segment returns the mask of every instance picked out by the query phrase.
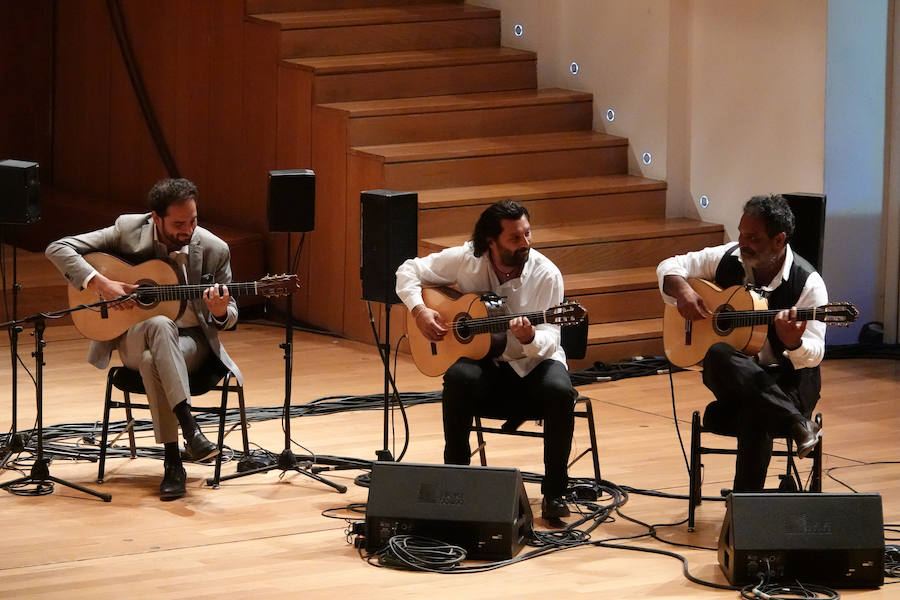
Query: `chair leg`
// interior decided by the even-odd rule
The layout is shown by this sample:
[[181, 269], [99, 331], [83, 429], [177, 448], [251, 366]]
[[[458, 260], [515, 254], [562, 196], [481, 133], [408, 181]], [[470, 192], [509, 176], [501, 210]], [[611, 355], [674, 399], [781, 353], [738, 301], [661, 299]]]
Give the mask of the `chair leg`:
[[130, 395], [127, 391], [123, 392], [125, 405], [126, 419], [126, 428], [128, 432], [131, 458], [136, 459], [136, 444], [134, 432], [134, 420], [132, 414], [132, 409], [130, 401]]
[[[810, 483], [810, 491], [818, 493], [822, 492], [823, 458], [823, 442], [824, 438], [822, 437], [819, 442], [813, 450], [813, 460], [812, 475]], [[815, 415], [815, 422], [822, 428], [822, 415], [820, 413]]]
[[587, 420], [589, 431], [589, 437], [591, 445], [591, 451], [595, 480], [598, 485], [602, 480], [599, 462], [598, 449], [598, 445], [596, 437], [594, 417], [591, 398], [585, 397], [579, 397], [577, 401], [583, 401], [585, 405], [585, 413]]
[[216, 456], [214, 476], [212, 482], [212, 486], [215, 490], [219, 487], [221, 472], [222, 456], [222, 452], [224, 445], [224, 438], [227, 407], [227, 400], [230, 382], [232, 375], [229, 371], [226, 375], [222, 384], [222, 394], [219, 412], [218, 447], [219, 451]]
[[487, 466], [486, 458], [485, 443], [482, 430], [481, 432], [482, 423], [479, 416], [475, 414], [474, 421], [478, 444], [477, 451], [479, 453], [481, 466]]
[[250, 452], [248, 433], [247, 429], [248, 429], [245, 406], [243, 386], [238, 384], [234, 387], [238, 395], [240, 423], [242, 435], [242, 447], [244, 456], [249, 456]]
[[104, 476], [107, 445], [112, 386], [113, 371], [111, 369], [108, 374], [106, 391], [105, 396], [103, 422], [102, 427], [97, 482], [103, 483]]
[[688, 531], [694, 531], [695, 523], [695, 514], [696, 506], [700, 505], [702, 501], [700, 472], [702, 468], [700, 449], [700, 440], [701, 428], [699, 411], [693, 411], [692, 418], [690, 456], [689, 489], [689, 502]]

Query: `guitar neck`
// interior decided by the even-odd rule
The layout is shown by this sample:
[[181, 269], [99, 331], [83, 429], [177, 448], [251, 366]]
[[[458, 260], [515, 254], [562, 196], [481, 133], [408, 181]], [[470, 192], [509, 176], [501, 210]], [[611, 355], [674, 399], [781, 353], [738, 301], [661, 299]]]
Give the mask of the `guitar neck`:
[[[157, 301], [179, 300], [201, 298], [205, 290], [214, 284], [189, 284], [187, 285], [169, 285], [140, 287], [136, 292], [143, 297], [150, 297]], [[244, 282], [242, 283], [233, 283], [227, 284], [229, 294], [233, 296], [248, 295], [256, 295], [258, 292], [258, 282]]]
[[[781, 309], [767, 309], [765, 310], [739, 311], [723, 311], [718, 313], [715, 318], [735, 327], [740, 327], [771, 324]], [[797, 320], [802, 321], [817, 320], [817, 307], [810, 308], [797, 308]]]
[[517, 317], [526, 317], [532, 325], [538, 325], [547, 322], [545, 311], [538, 311], [511, 315], [500, 315], [459, 321], [453, 324], [453, 328], [464, 329], [473, 334], [486, 333], [499, 333], [508, 329], [510, 320]]

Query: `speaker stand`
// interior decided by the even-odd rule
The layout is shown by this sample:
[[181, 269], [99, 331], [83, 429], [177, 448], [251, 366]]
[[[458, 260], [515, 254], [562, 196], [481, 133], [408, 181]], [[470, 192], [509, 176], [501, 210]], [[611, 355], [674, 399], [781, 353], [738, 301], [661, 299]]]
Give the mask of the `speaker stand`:
[[382, 360], [384, 368], [383, 385], [383, 445], [382, 449], [376, 451], [377, 460], [382, 461], [393, 462], [394, 458], [388, 447], [389, 441], [390, 385], [392, 379], [390, 371], [390, 351], [391, 347], [390, 336], [390, 326], [391, 302], [384, 303], [385, 315], [385, 342], [379, 345], [379, 350]]
[[77, 484], [49, 475], [49, 459], [45, 459], [43, 451], [42, 411], [43, 373], [44, 360], [43, 348], [46, 344], [43, 339], [43, 333], [46, 325], [44, 315], [36, 315], [25, 320], [33, 320], [34, 324], [35, 350], [33, 354], [35, 358], [36, 405], [37, 417], [37, 451], [30, 475], [0, 484], [0, 488], [9, 491], [13, 487], [19, 485], [56, 483], [99, 498], [105, 502], [111, 502], [111, 495], [98, 492]]
[[[11, 389], [11, 400], [12, 414], [11, 429], [4, 446], [0, 451], [3, 455], [0, 461], [0, 469], [3, 469], [12, 456], [19, 454], [25, 449], [25, 436], [17, 431], [17, 393], [18, 337], [23, 329], [18, 323], [17, 305], [18, 295], [21, 288], [17, 280], [17, 249], [15, 243], [11, 244], [12, 252], [12, 306], [11, 323], [8, 328], [10, 347], [12, 388]], [[0, 244], [3, 244], [3, 236], [0, 234]]]
[[[284, 472], [291, 470], [329, 486], [341, 493], [346, 493], [347, 487], [320, 476], [311, 469], [312, 464], [309, 460], [301, 462], [291, 449], [290, 413], [292, 382], [292, 363], [293, 355], [292, 350], [293, 330], [292, 299], [290, 295], [286, 296], [285, 318], [285, 342], [279, 346], [284, 351], [285, 371], [284, 385], [285, 389], [283, 411], [284, 448], [275, 464], [270, 464], [238, 472], [221, 477], [219, 481], [225, 481], [277, 469]], [[286, 264], [289, 269], [291, 265], [291, 252], [290, 233], [287, 234], [287, 256]], [[206, 480], [207, 485], [215, 485], [214, 477]]]

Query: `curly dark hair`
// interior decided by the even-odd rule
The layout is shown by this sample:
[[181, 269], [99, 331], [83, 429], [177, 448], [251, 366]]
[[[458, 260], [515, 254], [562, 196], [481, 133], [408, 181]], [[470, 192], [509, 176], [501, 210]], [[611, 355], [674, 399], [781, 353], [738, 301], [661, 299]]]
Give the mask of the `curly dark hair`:
[[743, 208], [744, 214], [761, 218], [765, 224], [767, 235], [771, 238], [782, 232], [786, 233], [786, 237], [789, 241], [795, 230], [795, 217], [786, 199], [781, 194], [756, 195], [746, 202]]
[[169, 206], [192, 199], [196, 202], [198, 198], [198, 191], [196, 185], [188, 179], [180, 178], [175, 179], [164, 179], [157, 182], [151, 189], [148, 194], [148, 203], [150, 210], [154, 211], [158, 216], [163, 217], [167, 215], [167, 211]]
[[524, 206], [514, 201], [506, 199], [493, 204], [483, 211], [475, 225], [471, 239], [473, 243], [475, 256], [479, 257], [489, 250], [489, 239], [496, 239], [503, 231], [502, 220], [517, 220], [524, 216], [530, 219], [528, 211]]

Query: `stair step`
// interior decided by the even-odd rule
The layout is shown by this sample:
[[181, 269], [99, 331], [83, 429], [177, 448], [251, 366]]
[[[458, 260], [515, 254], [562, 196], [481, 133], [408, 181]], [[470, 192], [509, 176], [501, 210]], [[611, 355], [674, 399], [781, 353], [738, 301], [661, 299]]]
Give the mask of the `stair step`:
[[[535, 247], [556, 264], [563, 274], [651, 266], [672, 255], [722, 243], [724, 228], [720, 225], [682, 218], [674, 219], [649, 218], [621, 222], [583, 223], [534, 229]], [[469, 236], [465, 234], [419, 239], [418, 253], [424, 255], [463, 243]]]
[[610, 293], [624, 291], [651, 289], [656, 290], [658, 286], [656, 272], [656, 265], [652, 266], [580, 273], [563, 274], [564, 288], [567, 296], [573, 296], [590, 293]]
[[589, 132], [555, 132], [539, 134], [472, 138], [385, 145], [362, 146], [352, 148], [352, 152], [370, 154], [382, 157], [386, 164], [490, 156], [607, 147], [627, 147], [628, 142], [626, 138], [591, 131]]
[[[539, 249], [550, 247], [575, 246], [641, 239], [651, 239], [723, 231], [722, 225], [684, 218], [672, 218], [670, 219], [641, 219], [629, 221], [617, 221], [570, 224], [537, 229], [533, 233], [535, 242], [533, 246]], [[464, 243], [469, 237], [466, 233], [420, 240], [420, 245], [427, 247], [433, 252]]]
[[463, 48], [434, 51], [412, 51], [394, 52], [287, 59], [281, 62], [306, 70], [314, 71], [316, 75], [331, 75], [336, 74], [387, 71], [399, 69], [418, 69], [499, 63], [532, 62], [537, 59], [534, 52], [502, 47], [497, 48]]
[[662, 318], [652, 318], [629, 321], [622, 321], [613, 323], [593, 324], [588, 327], [588, 344], [592, 345], [631, 341], [657, 339], [662, 337]]
[[[303, 11], [362, 8], [376, 6], [384, 7], [389, 6], [419, 5], [424, 4], [439, 3], [444, 4], [453, 2], [454, 0], [245, 0], [245, 10], [248, 15], [260, 13], [267, 13]], [[455, 1], [461, 4], [462, 0]]]
[[354, 146], [394, 144], [427, 140], [436, 140], [580, 130], [590, 130], [592, 122], [592, 94], [570, 90], [551, 88], [481, 93], [403, 98], [321, 104], [317, 107], [317, 111], [337, 111], [349, 120], [349, 145]]
[[383, 170], [384, 186], [391, 189], [425, 189], [488, 184], [537, 179], [577, 177], [621, 173], [627, 170], [627, 139], [591, 131], [578, 131], [463, 139], [375, 146], [355, 147], [351, 149], [351, 158], [362, 157], [380, 164]]
[[526, 182], [520, 181], [501, 184], [425, 190], [419, 192], [419, 209], [418, 221], [420, 238], [456, 232], [469, 232], [472, 225], [487, 206], [503, 199], [511, 199], [526, 205], [533, 226], [542, 228], [552, 224], [586, 221], [593, 222], [611, 219], [631, 219], [661, 217], [665, 215], [666, 182], [628, 175], [611, 175]]
[[660, 190], [666, 190], [666, 182], [625, 174], [608, 175], [483, 185], [424, 190], [419, 193], [418, 201], [420, 210], [429, 210], [442, 208], [477, 205], [483, 207], [505, 199], [524, 202], [549, 198], [567, 198], [591, 195], [612, 194], [626, 192]]
[[499, 47], [486, 47], [375, 53], [352, 55], [285, 59], [280, 62], [286, 67], [299, 69], [314, 75], [313, 100], [315, 104], [343, 101], [456, 94], [537, 88], [535, 52]]
[[276, 24], [283, 30], [294, 30], [399, 23], [492, 18], [499, 18], [500, 10], [465, 4], [442, 2], [424, 5], [384, 6], [330, 10], [317, 10], [252, 14], [251, 19]]
[[329, 56], [449, 48], [492, 46], [500, 46], [500, 14], [497, 10], [462, 4], [431, 4], [420, 6], [384, 7], [263, 14], [253, 15], [250, 19], [277, 27], [282, 31], [279, 40], [279, 58]]

